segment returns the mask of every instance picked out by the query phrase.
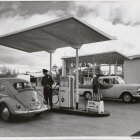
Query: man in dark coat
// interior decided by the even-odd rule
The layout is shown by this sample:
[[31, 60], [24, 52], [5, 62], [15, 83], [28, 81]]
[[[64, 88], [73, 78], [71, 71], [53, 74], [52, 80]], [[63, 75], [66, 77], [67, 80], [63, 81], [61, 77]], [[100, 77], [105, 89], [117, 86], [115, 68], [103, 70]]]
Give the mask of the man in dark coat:
[[49, 75], [48, 74], [48, 70], [44, 69], [43, 70], [43, 74], [45, 75], [42, 80], [41, 83], [44, 88], [44, 92], [43, 90], [44, 94], [44, 97], [47, 103], [48, 106], [48, 100], [49, 102], [50, 107], [51, 109], [53, 105], [52, 102], [52, 86], [54, 82], [51, 76]]
[[97, 94], [100, 94], [98, 90], [100, 89], [101, 85], [99, 82], [99, 77], [103, 75], [99, 73], [97, 73], [95, 78], [93, 80], [93, 84], [92, 82], [93, 86], [92, 84], [93, 89], [93, 93], [95, 93], [95, 96], [96, 100], [100, 100], [100, 96], [102, 96]]

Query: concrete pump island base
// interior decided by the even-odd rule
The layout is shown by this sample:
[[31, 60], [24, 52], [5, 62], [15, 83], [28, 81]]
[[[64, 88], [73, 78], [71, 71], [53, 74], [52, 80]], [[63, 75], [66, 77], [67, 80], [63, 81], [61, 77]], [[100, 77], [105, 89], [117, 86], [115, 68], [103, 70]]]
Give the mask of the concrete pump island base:
[[61, 113], [73, 115], [90, 116], [88, 117], [105, 117], [110, 116], [110, 113], [107, 111], [102, 112], [100, 113], [92, 111], [89, 111], [81, 109], [68, 109], [57, 107], [59, 108], [54, 108], [51, 110], [52, 112]]
[[[101, 100], [101, 96], [99, 95], [97, 95], [98, 97], [95, 97], [95, 94], [93, 99], [91, 100], [87, 100], [85, 104], [85, 108], [80, 108], [76, 109], [75, 106], [75, 90], [74, 86], [75, 80], [74, 76], [61, 76], [60, 79], [59, 92], [59, 96], [58, 101], [59, 99], [59, 104], [58, 106], [54, 106], [51, 110], [51, 111], [59, 113], [63, 113], [77, 115], [89, 116], [98, 117], [102, 117], [109, 116], [110, 114], [110, 113], [104, 110], [104, 101]], [[94, 100], [95, 98], [96, 98], [96, 101]]]
[[[59, 108], [55, 108], [51, 111], [59, 112], [62, 112], [72, 114], [76, 114], [94, 116], [107, 116], [110, 114], [107, 112], [102, 110], [101, 112], [99, 111], [93, 111], [92, 109], [96, 106], [100, 111], [101, 105], [103, 108], [103, 101], [95, 102], [93, 101], [88, 105], [89, 111], [82, 109], [83, 110], [78, 109], [79, 100], [79, 96], [78, 92], [79, 88], [79, 75], [78, 71], [79, 59], [78, 52], [84, 43], [85, 44], [112, 40], [116, 39], [116, 38], [109, 35], [100, 30], [95, 27], [90, 25], [82, 20], [76, 17], [71, 16], [69, 17], [65, 17], [51, 21], [38, 25], [19, 31], [5, 35], [1, 36], [0, 39], [0, 45], [1, 45], [16, 49], [32, 53], [32, 52], [45, 51], [49, 53], [50, 55], [50, 73], [52, 70], [52, 55], [55, 50], [59, 48], [68, 47], [70, 46], [76, 50], [76, 72], [75, 81], [76, 79], [75, 85], [76, 93], [71, 91], [66, 90], [67, 88], [72, 89], [74, 88], [73, 84], [74, 79], [72, 77], [62, 78], [61, 79], [60, 83]], [[62, 71], [62, 76], [64, 76], [67, 74]], [[74, 110], [69, 108], [74, 108], [74, 104], [76, 105]], [[67, 82], [63, 82], [65, 79], [66, 81]], [[64, 109], [64, 108], [68, 108], [69, 109]], [[92, 102], [92, 106], [91, 108], [91, 104]], [[72, 79], [70, 80], [67, 79]], [[70, 85], [71, 82], [71, 87]]]

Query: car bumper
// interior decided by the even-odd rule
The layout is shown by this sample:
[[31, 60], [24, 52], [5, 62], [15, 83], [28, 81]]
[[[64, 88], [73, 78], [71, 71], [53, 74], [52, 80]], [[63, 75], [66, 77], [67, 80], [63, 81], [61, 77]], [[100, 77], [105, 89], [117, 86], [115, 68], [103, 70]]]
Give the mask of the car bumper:
[[140, 98], [140, 95], [133, 95], [134, 98]]
[[29, 115], [27, 114], [31, 115], [29, 114], [35, 114], [47, 111], [48, 110], [50, 109], [46, 108], [42, 108], [44, 109], [35, 110], [27, 111], [23, 111], [21, 110], [15, 111], [15, 114], [20, 115], [25, 115], [23, 114], [27, 115], [25, 114]]

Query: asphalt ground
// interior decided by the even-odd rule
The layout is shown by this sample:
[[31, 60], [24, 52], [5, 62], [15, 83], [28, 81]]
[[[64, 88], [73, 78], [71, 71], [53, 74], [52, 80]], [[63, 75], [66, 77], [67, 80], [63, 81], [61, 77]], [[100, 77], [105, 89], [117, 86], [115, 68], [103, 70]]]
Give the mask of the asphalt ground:
[[[110, 116], [106, 117], [92, 117], [75, 115], [71, 115], [52, 112], [46, 112], [40, 116], [39, 117], [31, 118], [33, 117], [26, 118], [17, 117], [13, 122], [4, 122], [0, 119], [0, 137], [57, 137], [86, 136], [105, 136], [109, 137], [111, 136], [115, 137], [124, 136], [128, 137], [132, 135], [138, 131], [140, 131], [140, 101], [134, 103], [128, 104], [126, 104], [119, 100], [105, 100], [105, 110], [109, 111], [110, 112]], [[85, 101], [83, 97], [80, 97], [80, 100], [79, 107], [84, 108], [85, 108]]]

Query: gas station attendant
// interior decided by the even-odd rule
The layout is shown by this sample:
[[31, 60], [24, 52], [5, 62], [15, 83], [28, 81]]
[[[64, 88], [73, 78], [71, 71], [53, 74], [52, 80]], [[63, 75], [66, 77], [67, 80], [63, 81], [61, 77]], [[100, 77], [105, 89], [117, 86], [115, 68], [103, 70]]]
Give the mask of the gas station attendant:
[[53, 105], [52, 102], [52, 86], [54, 82], [51, 76], [49, 75], [48, 74], [48, 70], [44, 69], [43, 70], [43, 74], [45, 75], [42, 80], [41, 83], [44, 88], [43, 92], [44, 94], [44, 98], [46, 101], [48, 106], [49, 103], [51, 109]]

